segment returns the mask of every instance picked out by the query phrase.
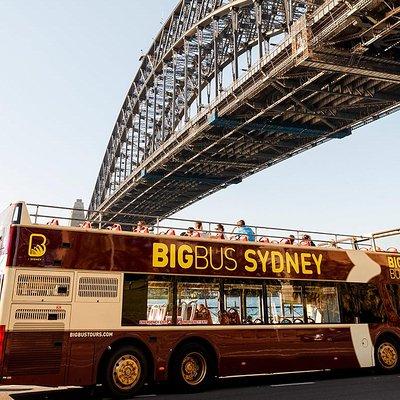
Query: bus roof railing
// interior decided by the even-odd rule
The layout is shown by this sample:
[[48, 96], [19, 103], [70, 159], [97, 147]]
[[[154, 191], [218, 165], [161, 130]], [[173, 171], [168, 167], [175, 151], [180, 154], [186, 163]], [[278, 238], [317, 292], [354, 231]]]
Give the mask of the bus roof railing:
[[[42, 204], [26, 203], [31, 218], [31, 222], [35, 224], [46, 224], [52, 219], [57, 219], [66, 222], [67, 226], [76, 223], [88, 221], [98, 228], [103, 229], [114, 224], [120, 224], [126, 232], [136, 226], [138, 220], [151, 221], [155, 221], [148, 226], [151, 233], [158, 234], [166, 233], [167, 230], [172, 229], [176, 231], [178, 235], [183, 233], [197, 221], [201, 220], [203, 227], [203, 231], [213, 235], [216, 231], [212, 226], [222, 223], [225, 228], [225, 234], [230, 235], [229, 229], [232, 231], [236, 224], [219, 221], [206, 221], [199, 219], [188, 219], [173, 217], [165, 217], [154, 215], [148, 215], [137, 213], [118, 213], [107, 211], [97, 211], [82, 209], [76, 209], [69, 207], [64, 207]], [[298, 242], [304, 234], [312, 235], [312, 240], [319, 246], [339, 248], [339, 245], [355, 249], [376, 250], [377, 248], [375, 241], [378, 238], [400, 235], [400, 228], [375, 233], [371, 235], [358, 235], [328, 232], [313, 230], [290, 228], [280, 228], [268, 226], [249, 225], [254, 231], [256, 241], [267, 236], [271, 243], [276, 243], [292, 234]], [[78, 211], [84, 215], [84, 219], [72, 217], [72, 211]], [[96, 218], [89, 218], [95, 214]]]

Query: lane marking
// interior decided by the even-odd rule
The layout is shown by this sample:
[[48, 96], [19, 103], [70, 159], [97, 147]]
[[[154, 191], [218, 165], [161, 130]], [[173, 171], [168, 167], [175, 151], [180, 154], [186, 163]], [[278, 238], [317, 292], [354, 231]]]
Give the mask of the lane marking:
[[292, 383], [282, 384], [278, 384], [270, 385], [270, 387], [277, 387], [292, 386], [309, 385], [315, 384], [315, 382], [299, 382], [297, 383]]
[[135, 396], [135, 398], [142, 398], [150, 397], [154, 397], [158, 396], [155, 394], [146, 394], [148, 395], [143, 395]]

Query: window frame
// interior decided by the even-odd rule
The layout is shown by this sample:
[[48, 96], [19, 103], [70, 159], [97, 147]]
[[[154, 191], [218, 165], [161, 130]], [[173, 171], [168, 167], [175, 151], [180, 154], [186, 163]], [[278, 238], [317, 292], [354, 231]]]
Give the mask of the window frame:
[[[241, 325], [246, 325], [250, 326], [255, 324], [245, 323], [246, 319], [244, 317], [246, 313], [245, 306], [246, 286], [256, 286], [260, 288], [260, 293], [261, 297], [259, 306], [261, 307], [262, 323], [256, 325], [265, 325], [278, 327], [286, 324], [281, 322], [277, 323], [270, 322], [270, 311], [268, 305], [268, 300], [270, 293], [269, 286], [279, 286], [282, 288], [283, 284], [287, 283], [293, 286], [301, 288], [303, 319], [301, 324], [292, 322], [294, 328], [298, 325], [306, 324], [319, 325], [308, 320], [307, 305], [307, 289], [316, 288], [333, 287], [336, 291], [340, 322], [322, 322], [321, 325], [343, 325], [365, 323], [369, 324], [376, 323], [384, 323], [388, 321], [388, 311], [384, 301], [380, 297], [380, 304], [376, 310], [381, 310], [383, 321], [362, 322], [360, 317], [361, 309], [361, 299], [363, 294], [370, 287], [381, 294], [382, 288], [375, 284], [369, 283], [355, 283], [328, 281], [318, 281], [314, 280], [306, 281], [291, 279], [256, 279], [234, 278], [202, 277], [169, 275], [147, 274], [139, 274], [128, 272], [124, 274], [122, 289], [121, 314], [121, 326], [140, 326], [139, 324], [135, 325], [123, 324], [124, 315], [123, 311], [124, 307], [125, 289], [126, 276], [134, 276], [136, 280], [144, 279], [147, 283], [147, 291], [149, 282], [165, 282], [170, 284], [172, 288], [172, 322], [167, 326], [183, 326], [178, 324], [178, 283], [197, 284], [203, 284], [218, 285], [219, 297], [219, 312], [222, 313], [226, 312], [225, 305], [225, 299], [227, 291], [227, 286], [242, 286], [240, 294], [240, 303], [241, 309], [240, 317]], [[385, 296], [389, 296], [393, 309], [395, 309], [387, 283]], [[344, 296], [349, 295], [349, 307], [344, 308]], [[396, 313], [400, 319], [400, 308]], [[186, 325], [189, 327], [194, 325]]]

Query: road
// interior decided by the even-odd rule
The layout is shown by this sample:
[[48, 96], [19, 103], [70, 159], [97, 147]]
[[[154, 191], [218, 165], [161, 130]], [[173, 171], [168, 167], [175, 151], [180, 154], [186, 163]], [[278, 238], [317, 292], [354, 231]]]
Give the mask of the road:
[[[275, 376], [219, 380], [214, 387], [203, 393], [187, 394], [178, 393], [172, 388], [165, 385], [146, 390], [143, 394], [135, 397], [135, 399], [173, 400], [177, 399], [186, 400], [266, 400], [379, 400], [399, 400], [400, 375], [380, 375], [368, 370], [363, 371], [313, 373], [303, 374], [294, 374], [283, 376]], [[13, 393], [10, 398], [17, 400], [108, 400], [100, 396], [90, 397], [82, 389], [71, 389], [67, 390], [47, 391], [35, 393], [31, 391]]]

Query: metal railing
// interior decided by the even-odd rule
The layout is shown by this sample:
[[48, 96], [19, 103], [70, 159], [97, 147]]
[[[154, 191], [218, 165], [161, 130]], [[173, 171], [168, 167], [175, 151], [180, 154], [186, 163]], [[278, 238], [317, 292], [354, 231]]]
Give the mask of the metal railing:
[[[119, 225], [122, 231], [131, 232], [137, 225], [137, 221], [156, 221], [148, 225], [149, 234], [166, 234], [173, 229], [176, 236], [185, 236], [189, 228], [194, 228], [197, 220], [171, 217], [165, 218], [154, 215], [133, 214], [98, 211], [94, 220], [85, 217], [94, 211], [84, 210], [75, 210], [69, 207], [62, 207], [40, 204], [26, 204], [31, 219], [31, 223], [44, 225], [49, 224], [52, 220], [56, 220], [60, 226], [71, 226], [90, 222], [93, 229], [109, 229]], [[309, 235], [316, 246], [333, 248], [371, 250], [380, 251], [376, 243], [377, 239], [395, 236], [400, 236], [400, 229], [396, 229], [379, 232], [368, 236], [290, 228], [280, 228], [268, 226], [248, 225], [254, 232], [255, 240], [259, 241], [263, 238], [268, 238], [268, 242], [277, 244], [292, 234], [295, 238], [295, 244], [299, 244], [305, 235]], [[217, 236], [216, 224], [222, 224], [225, 229], [224, 233], [227, 239], [238, 239], [234, 229], [238, 225], [219, 221], [201, 221], [204, 235], [210, 237]], [[85, 219], [72, 218], [72, 211], [79, 211], [84, 213]]]

